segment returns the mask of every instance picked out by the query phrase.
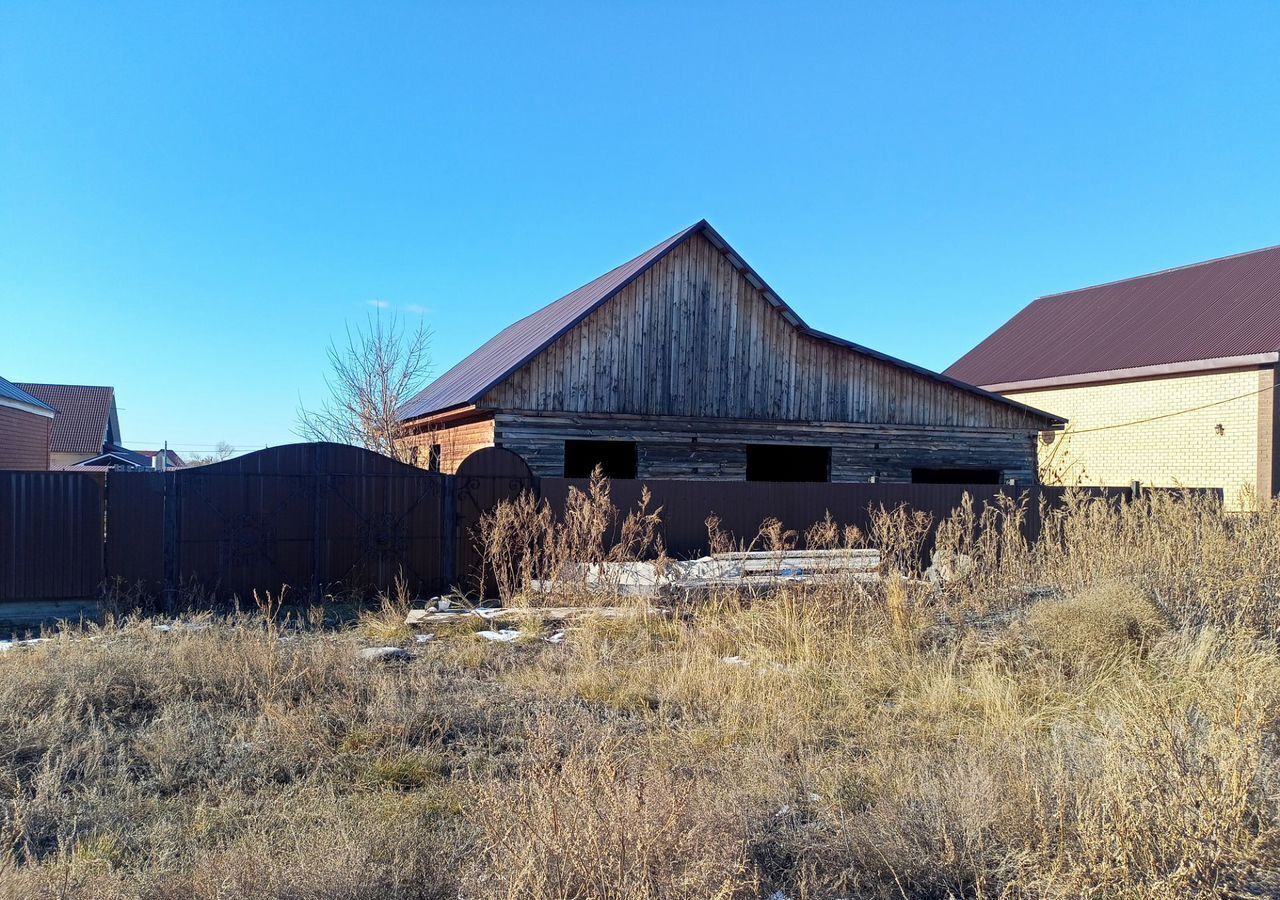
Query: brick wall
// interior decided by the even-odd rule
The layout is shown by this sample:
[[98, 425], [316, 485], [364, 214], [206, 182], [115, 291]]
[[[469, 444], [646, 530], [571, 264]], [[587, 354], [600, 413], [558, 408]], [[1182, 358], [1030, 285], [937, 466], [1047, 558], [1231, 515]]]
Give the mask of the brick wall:
[[0, 470], [47, 470], [50, 465], [50, 439], [52, 418], [5, 406], [0, 406]]
[[[1007, 393], [1010, 398], [1069, 419], [1070, 425], [1052, 444], [1040, 443], [1040, 464], [1060, 473], [1065, 484], [1124, 485], [1136, 480], [1151, 486], [1217, 487], [1223, 489], [1228, 506], [1240, 509], [1242, 489], [1272, 492], [1271, 451], [1274, 370], [1242, 369], [1219, 372]], [[1094, 431], [1090, 430], [1153, 418], [1150, 422]]]

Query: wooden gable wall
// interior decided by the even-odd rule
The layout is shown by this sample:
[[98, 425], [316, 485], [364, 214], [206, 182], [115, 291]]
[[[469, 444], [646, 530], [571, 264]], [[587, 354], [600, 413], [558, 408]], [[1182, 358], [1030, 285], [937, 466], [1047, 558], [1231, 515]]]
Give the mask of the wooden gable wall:
[[1018, 410], [854, 350], [808, 336], [789, 323], [716, 247], [700, 234], [691, 237], [624, 290], [490, 392], [476, 405], [491, 409], [770, 420], [1035, 429], [1044, 427], [1041, 421]]

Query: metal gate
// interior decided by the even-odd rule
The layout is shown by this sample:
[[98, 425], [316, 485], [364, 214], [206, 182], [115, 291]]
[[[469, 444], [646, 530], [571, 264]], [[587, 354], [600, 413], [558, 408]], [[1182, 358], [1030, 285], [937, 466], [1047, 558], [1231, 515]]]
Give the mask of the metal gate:
[[456, 511], [456, 542], [458, 586], [466, 593], [487, 597], [496, 596], [496, 586], [488, 573], [483, 573], [483, 554], [479, 545], [478, 525], [481, 516], [502, 501], [514, 499], [527, 490], [536, 491], [536, 482], [525, 460], [513, 451], [497, 447], [488, 447], [473, 452], [460, 465], [455, 475], [457, 486]]
[[183, 582], [195, 582], [220, 597], [250, 597], [254, 591], [279, 590], [283, 585], [317, 598], [324, 593], [362, 593], [387, 586], [402, 572], [415, 592], [438, 592], [453, 583], [451, 479], [362, 449], [336, 444], [296, 444], [260, 451], [219, 464], [164, 473], [112, 473], [109, 492], [107, 558], [110, 573], [162, 589], [171, 598]]

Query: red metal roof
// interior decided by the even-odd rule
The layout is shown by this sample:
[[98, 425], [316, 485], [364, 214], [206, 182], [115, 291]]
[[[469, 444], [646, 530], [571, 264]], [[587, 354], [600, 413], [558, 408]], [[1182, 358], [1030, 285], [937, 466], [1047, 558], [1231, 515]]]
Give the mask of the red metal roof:
[[1202, 360], [1228, 360], [1280, 352], [1280, 247], [1273, 247], [1039, 298], [947, 369], [945, 374], [982, 386], [1002, 386], [1097, 373], [1165, 366]]
[[704, 235], [792, 325], [811, 338], [833, 343], [999, 403], [1014, 406], [1053, 424], [1062, 422], [1050, 414], [1027, 407], [964, 382], [816, 330], [807, 325], [726, 242], [705, 219], [667, 239], [633, 259], [504, 329], [421, 391], [398, 410], [401, 419], [407, 421], [476, 402], [640, 276], [681, 243], [698, 234]]
[[21, 389], [56, 410], [52, 427], [51, 452], [100, 454], [108, 440], [108, 429], [115, 418], [114, 388], [107, 386], [100, 386], [18, 383]]

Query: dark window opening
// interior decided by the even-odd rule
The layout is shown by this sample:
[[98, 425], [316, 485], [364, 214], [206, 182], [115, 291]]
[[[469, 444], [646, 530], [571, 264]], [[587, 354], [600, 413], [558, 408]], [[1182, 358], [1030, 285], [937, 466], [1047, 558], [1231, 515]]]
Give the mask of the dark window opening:
[[637, 446], [635, 442], [608, 441], [566, 440], [565, 445], [564, 476], [568, 478], [585, 478], [590, 476], [597, 465], [601, 466], [606, 477], [618, 479], [635, 479], [637, 471]]
[[798, 482], [829, 482], [831, 452], [829, 447], [794, 445], [747, 445], [746, 450], [746, 481]]
[[935, 484], [977, 484], [992, 485], [1001, 483], [1000, 470], [972, 468], [912, 468], [912, 483]]
[[427, 469], [432, 472], [441, 472], [441, 444], [432, 444], [429, 448], [427, 464]]

